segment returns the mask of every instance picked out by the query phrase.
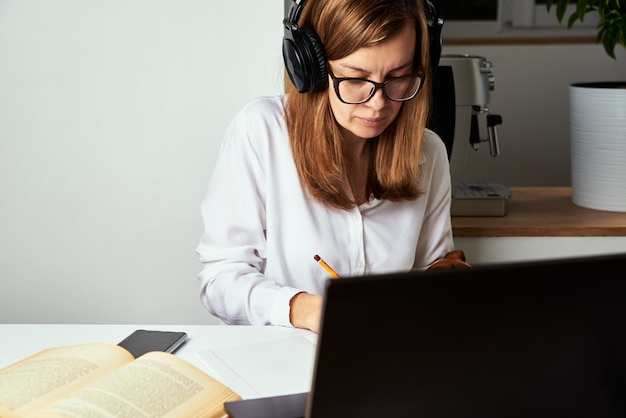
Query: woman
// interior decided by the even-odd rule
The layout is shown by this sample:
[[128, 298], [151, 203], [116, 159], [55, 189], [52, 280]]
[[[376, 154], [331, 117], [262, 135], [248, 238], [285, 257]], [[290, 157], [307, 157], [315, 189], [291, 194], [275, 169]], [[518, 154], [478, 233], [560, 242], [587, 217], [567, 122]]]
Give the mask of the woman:
[[345, 277], [429, 267], [453, 249], [449, 208], [451, 196], [448, 159], [443, 141], [426, 127], [431, 98], [428, 32], [422, 0], [310, 0], [303, 6], [293, 6], [286, 32], [300, 31], [319, 59], [318, 78], [311, 86], [301, 85], [301, 73], [289, 39], [285, 40], [284, 54], [290, 78], [298, 87], [287, 81], [285, 96], [259, 98], [246, 105], [229, 126], [201, 209], [206, 229], [197, 249], [204, 267], [198, 277], [201, 283], [201, 299], [209, 312], [229, 324], [282, 325], [318, 331], [324, 282], [330, 275], [314, 258], [318, 254], [341, 276]]

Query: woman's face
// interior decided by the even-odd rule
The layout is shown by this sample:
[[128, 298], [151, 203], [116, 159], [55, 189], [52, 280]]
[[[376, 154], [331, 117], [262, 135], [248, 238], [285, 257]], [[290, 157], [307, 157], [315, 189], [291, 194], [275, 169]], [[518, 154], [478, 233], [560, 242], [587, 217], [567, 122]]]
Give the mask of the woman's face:
[[[362, 48], [347, 56], [337, 60], [328, 61], [330, 69], [336, 78], [350, 77], [363, 78], [381, 83], [391, 78], [412, 74], [416, 39], [415, 27], [407, 25], [398, 35], [373, 46]], [[329, 75], [329, 84], [328, 91], [331, 109], [345, 136], [350, 139], [370, 139], [378, 136], [387, 128], [396, 117], [403, 102], [390, 101], [380, 88], [367, 102], [359, 104], [347, 104], [340, 101], [334, 89], [332, 80]]]

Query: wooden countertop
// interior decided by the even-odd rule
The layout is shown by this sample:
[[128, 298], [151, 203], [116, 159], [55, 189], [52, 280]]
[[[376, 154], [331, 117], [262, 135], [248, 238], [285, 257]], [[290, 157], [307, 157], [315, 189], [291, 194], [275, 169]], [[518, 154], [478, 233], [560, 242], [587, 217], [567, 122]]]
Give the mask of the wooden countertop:
[[452, 224], [454, 236], [462, 237], [515, 236], [626, 236], [626, 212], [613, 212], [594, 210], [575, 205], [572, 200], [571, 187], [511, 187], [511, 197], [508, 203], [507, 215], [500, 217], [452, 217]]

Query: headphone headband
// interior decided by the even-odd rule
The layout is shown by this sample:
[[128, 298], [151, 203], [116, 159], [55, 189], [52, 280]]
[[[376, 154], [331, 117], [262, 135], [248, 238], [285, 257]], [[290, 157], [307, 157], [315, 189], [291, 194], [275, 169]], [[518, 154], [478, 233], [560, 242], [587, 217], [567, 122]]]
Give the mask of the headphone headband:
[[289, 11], [286, 21], [297, 24], [297, 22], [303, 9], [305, 4], [306, 4], [306, 0], [293, 0], [292, 4]]

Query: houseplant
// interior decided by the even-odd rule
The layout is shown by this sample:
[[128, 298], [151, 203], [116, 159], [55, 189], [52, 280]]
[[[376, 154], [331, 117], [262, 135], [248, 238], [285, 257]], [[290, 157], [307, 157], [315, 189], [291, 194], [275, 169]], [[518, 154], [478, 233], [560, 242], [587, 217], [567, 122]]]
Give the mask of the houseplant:
[[[570, 124], [572, 191], [572, 200], [576, 205], [600, 210], [626, 212], [626, 142], [626, 80], [619, 81], [591, 82], [574, 83], [569, 86], [570, 104]], [[626, 49], [626, 0], [579, 0], [572, 2], [568, 0], [546, 0], [547, 10], [556, 5], [556, 16], [559, 22], [563, 24], [569, 3], [575, 3], [575, 8], [567, 20], [567, 28], [572, 28], [577, 21], [583, 22], [586, 15], [596, 12], [600, 18], [597, 27], [596, 42], [601, 43], [608, 57], [616, 59], [615, 49], [619, 44]]]
[[[598, 30], [596, 38], [596, 42], [601, 43], [609, 56], [616, 60], [615, 51], [616, 44], [620, 44], [626, 48], [626, 0], [577, 0], [575, 9], [570, 15], [567, 21], [567, 27], [571, 29], [577, 20], [583, 22], [585, 17], [588, 13], [597, 12], [600, 18], [597, 27]], [[573, 1], [567, 0], [546, 0], [546, 5], [548, 12], [555, 3], [556, 7], [556, 16], [558, 21], [562, 23], [568, 6]]]

